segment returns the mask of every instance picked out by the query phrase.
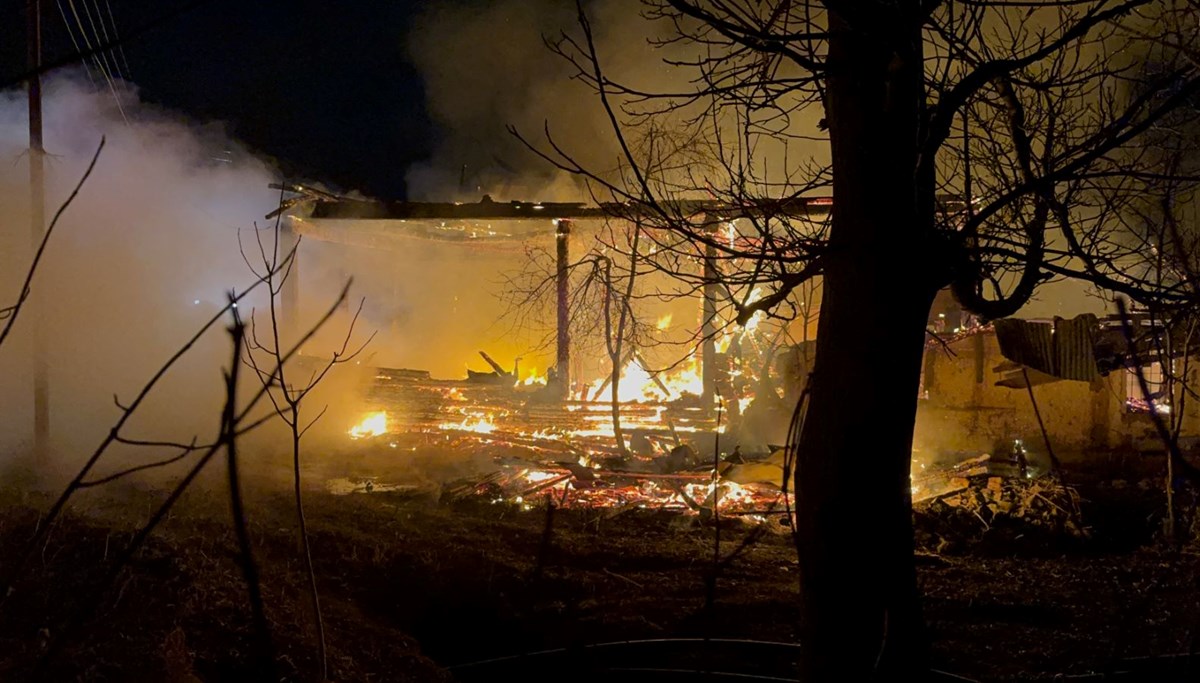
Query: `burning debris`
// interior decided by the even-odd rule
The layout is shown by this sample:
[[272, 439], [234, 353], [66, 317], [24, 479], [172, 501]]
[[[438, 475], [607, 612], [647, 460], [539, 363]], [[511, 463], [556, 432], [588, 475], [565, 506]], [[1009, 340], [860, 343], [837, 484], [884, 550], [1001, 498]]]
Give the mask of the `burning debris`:
[[744, 486], [708, 471], [688, 470], [670, 473], [642, 472], [611, 468], [606, 464], [581, 461], [536, 464], [520, 461], [503, 462], [497, 470], [480, 479], [461, 482], [447, 488], [443, 494], [443, 500], [457, 500], [469, 497], [481, 497], [493, 503], [512, 503], [528, 510], [540, 501], [567, 508], [607, 508], [610, 516], [632, 509], [664, 510], [697, 515], [725, 514], [761, 519], [761, 516], [783, 511], [782, 494], [777, 487], [754, 484]]
[[[546, 384], [521, 378], [518, 369], [502, 372], [497, 363], [488, 379], [476, 372], [463, 381], [437, 381], [420, 372], [380, 369], [369, 396], [378, 408], [347, 431], [351, 439], [402, 450], [441, 448], [490, 455], [495, 467], [480, 476], [467, 477], [441, 487], [441, 500], [473, 498], [530, 509], [547, 503], [566, 508], [607, 508], [614, 514], [633, 509], [669, 510], [693, 516], [724, 514], [760, 520], [784, 512], [782, 451], [745, 456], [737, 447], [729, 457], [714, 460], [711, 453], [728, 425], [715, 410], [703, 408], [696, 394], [700, 380], [694, 364], [684, 364], [677, 370], [657, 377], [645, 372], [640, 358], [633, 357], [629, 367], [643, 368], [641, 373], [629, 369], [620, 386], [618, 409], [624, 441], [618, 441], [613, 426], [613, 406], [611, 402], [539, 400]], [[383, 483], [370, 479], [339, 479], [328, 484], [335, 493], [424, 493], [420, 486]], [[601, 379], [585, 390], [593, 399], [608, 387]]]
[[[784, 497], [782, 484], [790, 468], [783, 448], [744, 451], [736, 440], [737, 424], [699, 400], [700, 378], [694, 363], [682, 363], [675, 371], [654, 376], [636, 354], [630, 354], [616, 399], [622, 439], [614, 431], [612, 394], [598, 402], [611, 385], [599, 379], [574, 398], [544, 401], [545, 384], [522, 377], [517, 363], [509, 373], [483, 353], [496, 371], [483, 379], [480, 372], [459, 381], [436, 381], [421, 372], [379, 369], [370, 396], [378, 408], [349, 430], [349, 438], [409, 451], [442, 448], [489, 458], [492, 467], [441, 486], [439, 490], [367, 480], [337, 481], [338, 492], [421, 494], [447, 501], [474, 499], [530, 510], [536, 506], [607, 509], [612, 516], [633, 509], [667, 510], [701, 518], [721, 513], [760, 521], [774, 515], [784, 525], [792, 502]], [[912, 486], [916, 514], [933, 522], [942, 538], [966, 538], [992, 533], [995, 528], [1034, 528], [1041, 532], [1081, 537], [1088, 534], [1079, 521], [1077, 493], [1048, 476], [1037, 476], [1020, 441], [1014, 441], [1012, 451], [1002, 456], [985, 454], [936, 467], [914, 457]], [[714, 457], [719, 441], [726, 439], [733, 448]]]
[[[686, 401], [661, 404], [621, 403], [623, 419], [629, 419], [629, 446], [622, 451], [603, 421], [611, 418], [611, 404], [579, 402], [544, 403], [528, 400], [530, 391], [483, 385], [408, 382], [404, 391], [391, 387], [389, 410], [369, 414], [350, 436], [409, 451], [437, 447], [484, 456], [493, 464], [481, 472], [432, 486], [339, 479], [329, 485], [339, 493], [390, 493], [445, 502], [475, 500], [529, 511], [547, 506], [600, 510], [608, 518], [636, 510], [665, 511], [704, 521], [717, 515], [757, 522], [772, 521], [774, 529], [786, 529], [794, 502], [781, 486], [790, 469], [785, 449], [746, 454], [738, 447], [714, 459], [712, 452], [718, 433], [715, 419]], [[912, 481], [914, 507], [920, 543], [940, 550], [996, 539], [1026, 543], [1039, 539], [1088, 538], [1090, 531], [1081, 523], [1078, 492], [1031, 464], [1022, 442], [1016, 441], [1005, 455], [982, 454], [942, 466], [931, 465], [922, 457], [914, 457]]]

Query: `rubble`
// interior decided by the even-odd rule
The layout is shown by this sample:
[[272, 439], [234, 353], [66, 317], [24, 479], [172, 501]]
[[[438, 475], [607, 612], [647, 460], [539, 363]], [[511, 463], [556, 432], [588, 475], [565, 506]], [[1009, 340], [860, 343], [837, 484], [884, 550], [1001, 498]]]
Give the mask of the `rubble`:
[[923, 545], [935, 545], [939, 551], [956, 545], [1003, 537], [1013, 540], [1058, 539], [1066, 538], [1083, 539], [1090, 537], [1090, 529], [1083, 525], [1080, 514], [1080, 498], [1076, 490], [1050, 475], [1035, 476], [1031, 471], [1021, 472], [1026, 467], [1020, 462], [994, 459], [988, 453], [945, 467], [913, 477], [914, 517], [919, 537], [925, 536]]

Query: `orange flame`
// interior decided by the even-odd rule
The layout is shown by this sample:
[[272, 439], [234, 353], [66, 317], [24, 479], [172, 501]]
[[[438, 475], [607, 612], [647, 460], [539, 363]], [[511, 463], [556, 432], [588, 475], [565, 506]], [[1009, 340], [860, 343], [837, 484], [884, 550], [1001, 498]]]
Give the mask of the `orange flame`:
[[378, 436], [387, 433], [387, 417], [386, 412], [382, 411], [369, 413], [361, 422], [350, 429], [348, 433], [352, 439], [358, 439]]

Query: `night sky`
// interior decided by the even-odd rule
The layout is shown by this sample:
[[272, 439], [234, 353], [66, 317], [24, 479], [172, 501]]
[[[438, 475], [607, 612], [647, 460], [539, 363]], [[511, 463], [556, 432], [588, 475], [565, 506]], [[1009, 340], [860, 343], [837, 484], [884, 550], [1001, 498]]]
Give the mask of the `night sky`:
[[[405, 54], [404, 40], [422, 4], [419, 0], [356, 0], [344, 3], [312, 0], [209, 0], [131, 39], [124, 47], [131, 79], [140, 89], [142, 100], [182, 113], [200, 122], [222, 121], [232, 136], [277, 163], [285, 173], [384, 198], [405, 197], [404, 171], [411, 163], [428, 158], [437, 132], [426, 115], [421, 80]], [[0, 83], [9, 83], [25, 69], [25, 0], [0, 0]], [[127, 34], [157, 18], [174, 14], [195, 0], [109, 0], [118, 29]], [[47, 62], [67, 56], [74, 51], [55, 0], [42, 0], [44, 54]], [[83, 3], [97, 0], [76, 0], [77, 11], [83, 14]], [[60, 0], [69, 17], [71, 5]], [[93, 6], [108, 11], [103, 0]]]

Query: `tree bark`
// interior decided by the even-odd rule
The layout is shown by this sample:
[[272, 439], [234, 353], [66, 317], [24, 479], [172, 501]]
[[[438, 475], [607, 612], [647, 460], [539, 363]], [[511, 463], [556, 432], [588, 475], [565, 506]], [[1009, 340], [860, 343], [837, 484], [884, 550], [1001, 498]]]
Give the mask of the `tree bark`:
[[910, 461], [926, 323], [940, 275], [930, 255], [933, 232], [932, 183], [917, 176], [923, 97], [920, 21], [898, 8], [884, 16], [848, 17], [831, 14], [826, 104], [833, 163], [834, 203], [809, 407], [796, 443], [797, 539], [801, 578], [801, 680], [805, 682], [920, 679], [927, 670], [927, 648], [913, 558]]

